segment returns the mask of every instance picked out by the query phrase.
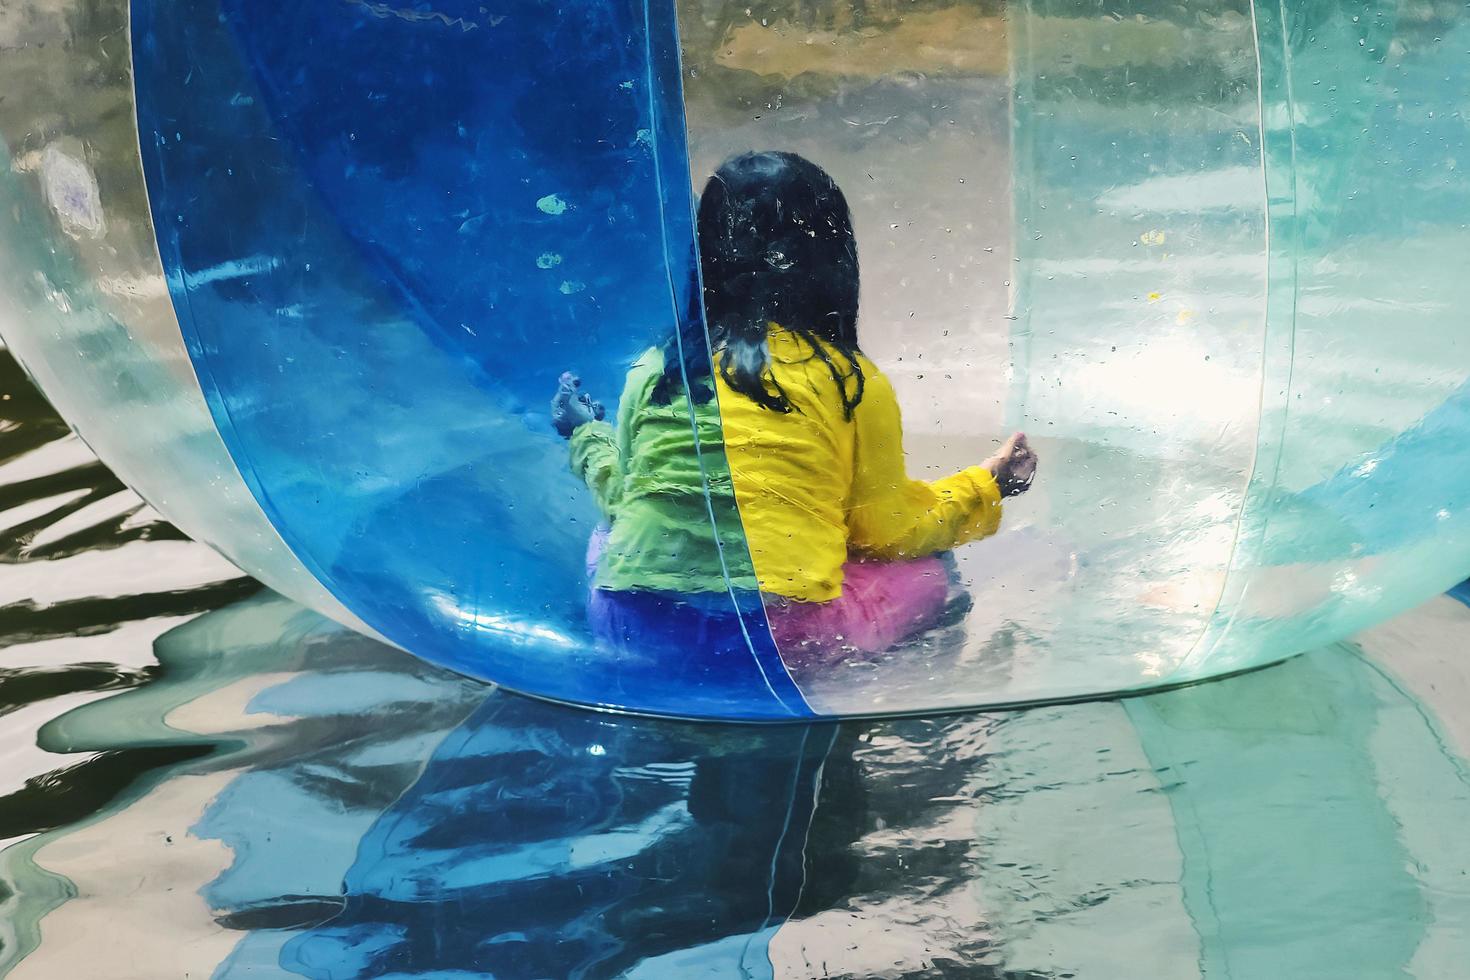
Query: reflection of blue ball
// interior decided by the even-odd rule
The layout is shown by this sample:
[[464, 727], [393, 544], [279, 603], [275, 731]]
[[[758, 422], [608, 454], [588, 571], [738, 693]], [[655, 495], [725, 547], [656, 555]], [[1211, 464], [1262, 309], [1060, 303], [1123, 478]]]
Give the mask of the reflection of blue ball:
[[[33, 39], [5, 59], [0, 131], [11, 164], [0, 173], [0, 325], [7, 343], [97, 453], [171, 519], [283, 593], [440, 664], [547, 697], [670, 714], [755, 719], [948, 708], [1100, 694], [1198, 678], [1263, 663], [1345, 636], [1465, 577], [1470, 351], [1461, 338], [1470, 199], [1461, 98], [1466, 23], [1440, 24], [1446, 43], [1426, 44], [1389, 9], [1363, 19], [1307, 1], [1241, 18], [1105, 21], [1014, 5], [1009, 65], [964, 52], [935, 63], [924, 12], [893, 26], [808, 28], [656, 3], [523, 3], [503, 15], [478, 3], [259, 5], [233, 0], [177, 5], [137, 0], [61, 44], [74, 25], [36, 14]], [[731, 598], [721, 631], [627, 655], [601, 647], [586, 627], [585, 544], [601, 518], [547, 423], [546, 406], [560, 371], [573, 368], [610, 405], [630, 362], [680, 321], [693, 271], [690, 174], [731, 151], [775, 144], [827, 165], [852, 198], [864, 262], [864, 343], [905, 396], [913, 464], [974, 464], [1009, 420], [1034, 435], [1044, 458], [1038, 488], [1010, 506], [1002, 535], [958, 554], [963, 588], [946, 623], [890, 655], [790, 677], [757, 606]], [[1011, 185], [993, 173], [981, 215], [966, 161], [995, 158], [1008, 121]], [[999, 256], [988, 220], [1010, 200], [1013, 254]], [[1010, 287], [1010, 315], [984, 313]], [[965, 4], [944, 17], [986, 17]]]

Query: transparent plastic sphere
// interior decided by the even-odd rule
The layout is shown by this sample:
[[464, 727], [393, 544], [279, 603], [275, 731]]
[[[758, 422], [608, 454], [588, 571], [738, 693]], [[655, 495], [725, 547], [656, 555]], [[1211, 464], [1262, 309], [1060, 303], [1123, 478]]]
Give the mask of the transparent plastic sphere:
[[[1018, 704], [1123, 693], [1235, 672], [1336, 641], [1470, 575], [1470, 347], [1464, 335], [1470, 231], [1464, 11], [1403, 15], [1399, 3], [1124, 4], [1115, 17], [1073, 2], [931, 3], [900, 13], [849, 0], [770, 12], [731, 0], [544, 3], [499, 13], [476, 2], [275, 6], [111, 0], [77, 18], [24, 2], [0, 70], [0, 336], [91, 447], [166, 516], [280, 592], [436, 663], [542, 697], [670, 715], [764, 721]], [[770, 599], [743, 585], [749, 500], [723, 507], [732, 477], [716, 416], [693, 414], [689, 454], [667, 462], [708, 491], [679, 559], [705, 576], [695, 593], [663, 589], [642, 618], [597, 618], [589, 544], [610, 515], [574, 470], [547, 408], [562, 371], [573, 370], [618, 421], [620, 391], [649, 350], [704, 331], [695, 296], [695, 193], [723, 159], [754, 148], [794, 151], [822, 165], [847, 194], [861, 263], [860, 345], [897, 393], [909, 476], [930, 481], [984, 461], [1011, 430], [1025, 430], [1041, 461], [1032, 490], [1005, 502], [998, 532], [943, 553], [944, 607], [891, 649], [813, 658], [772, 637]]]

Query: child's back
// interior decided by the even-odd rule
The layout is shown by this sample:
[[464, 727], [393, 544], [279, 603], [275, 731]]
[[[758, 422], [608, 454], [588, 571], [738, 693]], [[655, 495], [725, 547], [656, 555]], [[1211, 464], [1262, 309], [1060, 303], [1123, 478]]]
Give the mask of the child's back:
[[[771, 376], [792, 404], [790, 412], [777, 413], [730, 389], [716, 370], [725, 449], [748, 545], [762, 591], [801, 602], [824, 602], [841, 596], [845, 565], [851, 556], [896, 559], [927, 556], [994, 532], [1001, 518], [1000, 494], [992, 474], [977, 465], [933, 484], [909, 479], [905, 471], [900, 415], [894, 391], [879, 369], [861, 353], [854, 358], [865, 379], [864, 397], [847, 419], [839, 383], [808, 340], [773, 324], [769, 338]], [[856, 380], [851, 376], [844, 381], [850, 391]]]
[[892, 386], [860, 350], [856, 329], [859, 297], [857, 249], [847, 202], [829, 175], [811, 162], [789, 153], [757, 153], [730, 159], [707, 185], [699, 206], [698, 231], [704, 305], [715, 349], [709, 357], [702, 332], [676, 333], [668, 344], [642, 357], [629, 374], [615, 429], [590, 417], [565, 384], [553, 407], [560, 431], [572, 435], [573, 465], [593, 489], [612, 527], [595, 579], [603, 605], [633, 604], [635, 592], [710, 594], [727, 588], [768, 595], [766, 610], [776, 638], [808, 649], [836, 642], [881, 650], [934, 620], [946, 592], [935, 554], [994, 532], [1000, 522], [1001, 474], [1009, 494], [1026, 489], [1036, 460], [1017, 433], [1002, 455], [932, 483], [907, 478], [899, 409]]

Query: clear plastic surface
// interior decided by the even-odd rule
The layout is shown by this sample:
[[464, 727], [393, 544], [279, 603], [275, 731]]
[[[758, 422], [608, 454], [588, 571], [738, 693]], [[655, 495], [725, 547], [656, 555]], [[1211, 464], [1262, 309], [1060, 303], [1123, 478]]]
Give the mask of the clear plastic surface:
[[[1020, 266], [1016, 409], [1023, 424], [1057, 432], [1082, 450], [1050, 467], [1049, 500], [1066, 488], [1065, 506], [1048, 516], [1072, 538], [1092, 541], [1078, 556], [1105, 576], [1057, 598], [1054, 629], [1080, 624], [1063, 648], [1092, 661], [1069, 675], [1105, 689], [1128, 681], [1115, 672], [1133, 660], [1137, 683], [1191, 680], [1267, 663], [1344, 636], [1451, 586], [1465, 574], [1469, 351], [1462, 336], [1466, 288], [1453, 263], [1469, 249], [1470, 181], [1456, 162], [1466, 146], [1463, 55], [1470, 33], [1464, 14], [1416, 4], [1298, 2], [1196, 7], [1115, 22], [1077, 15], [1076, 5], [1033, 3], [1017, 18], [1016, 164]], [[1075, 33], [1062, 68], [1025, 58], [1047, 47], [1034, 39], [1062, 27]], [[1082, 65], [1124, 52], [1139, 63], [1100, 73]], [[1081, 31], [1113, 34], [1107, 46], [1081, 44]], [[1097, 453], [1145, 461], [1122, 471]]]
[[[943, 623], [883, 655], [798, 680], [815, 707], [840, 713], [1014, 702], [1117, 691], [1160, 683], [1185, 661], [1204, 631], [1229, 564], [1257, 444], [1268, 232], [1260, 149], [1260, 96], [1251, 18], [1244, 8], [1122, 4], [1110, 13], [1070, 2], [931, 4], [900, 12], [853, 2], [814, 7], [809, 18], [763, 20], [725, 3], [722, 17], [685, 18], [688, 112], [696, 180], [730, 153], [772, 146], [797, 150], [828, 169], [851, 201], [862, 267], [861, 345], [898, 392], [910, 476], [932, 479], [981, 463], [1013, 428], [1025, 430], [1041, 457], [1040, 475], [1029, 494], [1007, 502], [998, 535], [954, 549], [952, 600]], [[1197, 597], [1199, 579], [1213, 582], [1214, 595]]]
[[1107, 16], [1076, 4], [1040, 1], [1012, 7], [1016, 293], [1009, 419], [1039, 438], [1045, 468], [1034, 499], [1020, 503], [1040, 533], [1077, 557], [1066, 580], [1015, 583], [1032, 596], [1037, 614], [1023, 622], [1021, 693], [1127, 689], [1165, 681], [1188, 657], [1206, 628], [1232, 555], [1257, 449], [1270, 240], [1261, 149], [1262, 104], [1252, 16], [1246, 4], [1124, 5]]
[[123, 479], [187, 533], [208, 543], [271, 587], [361, 631], [372, 632], [296, 561], [241, 479], [201, 396], [173, 311], [157, 252], [138, 153], [125, 0], [93, 0], [85, 3], [18, 3], [0, 20], [0, 239], [0, 337], [87, 444]]

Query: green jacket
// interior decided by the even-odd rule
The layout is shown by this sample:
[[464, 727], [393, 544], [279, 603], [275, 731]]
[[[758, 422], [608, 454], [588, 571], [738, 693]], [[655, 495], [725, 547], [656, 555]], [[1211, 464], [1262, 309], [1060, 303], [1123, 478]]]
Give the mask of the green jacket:
[[645, 353], [630, 369], [619, 404], [616, 427], [602, 421], [583, 424], [574, 431], [570, 443], [572, 469], [590, 488], [612, 529], [597, 569], [596, 586], [614, 590], [661, 590], [690, 593], [727, 592], [726, 572], [734, 588], [755, 591], [757, 585], [724, 455], [721, 423], [715, 398], [693, 407], [682, 393], [668, 405], [651, 404], [650, 395], [663, 370], [663, 356], [655, 349]]

